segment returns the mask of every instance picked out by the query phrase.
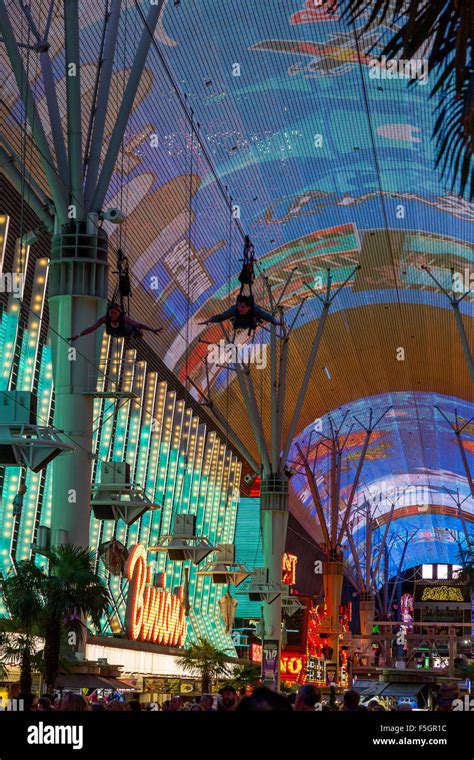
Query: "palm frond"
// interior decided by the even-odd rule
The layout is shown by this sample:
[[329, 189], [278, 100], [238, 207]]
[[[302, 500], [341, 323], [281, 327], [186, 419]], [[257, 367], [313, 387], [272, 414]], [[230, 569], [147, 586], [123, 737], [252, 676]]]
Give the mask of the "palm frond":
[[[375, 23], [391, 23], [395, 26], [393, 35], [382, 52], [387, 58], [398, 57], [412, 59], [420, 56], [420, 52], [429, 49], [428, 66], [434, 77], [434, 82], [430, 93], [432, 98], [439, 97], [439, 102], [435, 109], [439, 112], [433, 136], [436, 142], [437, 158], [436, 165], [440, 167], [442, 177], [450, 182], [452, 190], [473, 199], [474, 177], [473, 155], [474, 151], [474, 80], [473, 65], [474, 35], [474, 13], [471, 0], [372, 0], [349, 0], [342, 17], [353, 22], [365, 18], [364, 28], [368, 29]], [[326, 0], [323, 4], [330, 5], [332, 0]]]

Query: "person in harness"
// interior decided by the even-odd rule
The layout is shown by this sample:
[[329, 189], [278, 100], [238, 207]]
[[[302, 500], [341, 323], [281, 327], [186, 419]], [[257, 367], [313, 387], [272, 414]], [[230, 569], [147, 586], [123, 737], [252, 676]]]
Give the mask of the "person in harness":
[[149, 331], [158, 334], [163, 328], [154, 328], [148, 325], [136, 321], [127, 315], [119, 304], [112, 303], [109, 307], [105, 315], [96, 321], [94, 324], [68, 339], [69, 343], [81, 337], [96, 331], [100, 327], [105, 324], [106, 330], [106, 334], [115, 337], [119, 337], [127, 339], [143, 337], [143, 331]]
[[242, 263], [242, 268], [238, 278], [241, 285], [239, 296], [244, 295], [244, 290], [245, 286], [248, 286], [249, 294], [252, 298], [252, 287], [255, 277], [254, 268], [255, 256], [253, 244], [251, 242], [249, 236], [245, 236], [244, 249]]
[[21, 517], [23, 507], [24, 497], [27, 490], [26, 484], [21, 484], [19, 487], [18, 492], [15, 497], [13, 501], [13, 516], [19, 518]]
[[281, 324], [273, 315], [263, 309], [254, 302], [253, 296], [239, 295], [235, 305], [224, 311], [199, 324], [219, 323], [227, 320], [231, 320], [234, 330], [245, 329], [250, 333], [256, 330], [259, 324], [263, 322], [269, 322], [277, 327]]

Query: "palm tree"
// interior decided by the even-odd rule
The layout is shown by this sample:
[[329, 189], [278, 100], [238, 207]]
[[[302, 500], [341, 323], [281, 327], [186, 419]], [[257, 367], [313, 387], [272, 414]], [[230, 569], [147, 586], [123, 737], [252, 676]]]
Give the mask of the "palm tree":
[[459, 576], [459, 580], [466, 585], [471, 594], [474, 594], [474, 556], [471, 548], [460, 547], [455, 561], [463, 567]]
[[[388, 57], [416, 58], [425, 49], [429, 48], [428, 61], [429, 68], [435, 75], [431, 95], [439, 94], [437, 109], [438, 116], [434, 129], [438, 152], [437, 165], [441, 165], [443, 176], [452, 171], [452, 189], [459, 183], [461, 195], [467, 189], [470, 200], [474, 197], [474, 168], [472, 158], [474, 151], [474, 72], [472, 62], [474, 46], [474, 9], [470, 0], [412, 0], [408, 3], [404, 0], [349, 0], [345, 18], [357, 19], [368, 13], [367, 27], [377, 20], [380, 24], [388, 17], [401, 25], [382, 53]], [[334, 4], [334, 0], [323, 0], [329, 7]]]
[[225, 653], [213, 646], [212, 643], [202, 638], [198, 638], [197, 642], [192, 644], [187, 648], [182, 656], [177, 659], [177, 663], [185, 672], [192, 673], [200, 673], [203, 694], [210, 692], [212, 680], [220, 677], [229, 675], [230, 671]]
[[43, 602], [42, 593], [42, 588], [45, 576], [42, 570], [36, 566], [34, 562], [29, 560], [18, 563], [16, 571], [12, 571], [8, 577], [3, 580], [2, 587], [5, 602], [10, 614], [10, 620], [1, 620], [1, 627], [2, 634], [0, 642], [2, 653], [2, 660], [4, 664], [16, 664], [20, 666], [20, 687], [22, 692], [31, 692], [32, 684], [32, 673], [36, 652], [35, 637], [40, 634], [40, 622]]
[[30, 646], [35, 636], [42, 636], [45, 641], [41, 664], [48, 690], [54, 690], [64, 643], [70, 633], [74, 633], [74, 641], [78, 641], [86, 628], [81, 620], [89, 618], [94, 625], [99, 626], [101, 617], [110, 603], [110, 597], [106, 586], [93, 569], [93, 554], [87, 550], [69, 544], [52, 548], [46, 555], [49, 560], [49, 575], [35, 564], [35, 560], [26, 560], [18, 563], [17, 567], [3, 582], [3, 591], [11, 619], [9, 630], [19, 634], [14, 645], [11, 639], [7, 648], [10, 658], [15, 657], [20, 663], [27, 692], [31, 690], [31, 672], [33, 653]]
[[44, 605], [42, 614], [45, 640], [44, 657], [45, 679], [48, 689], [54, 689], [58, 673], [61, 653], [61, 641], [66, 631], [73, 633], [75, 640], [85, 632], [85, 627], [80, 620], [89, 618], [95, 626], [100, 627], [100, 619], [110, 603], [109, 591], [101, 579], [95, 572], [93, 566], [93, 555], [89, 550], [71, 545], [61, 545], [50, 550], [47, 555], [49, 560], [49, 573], [44, 588]]
[[245, 662], [245, 663], [235, 668], [229, 682], [232, 686], [242, 694], [245, 692], [248, 687], [254, 687], [261, 684], [261, 671], [259, 667], [249, 662]]
[[20, 667], [20, 691], [30, 693], [32, 689], [32, 675], [34, 670], [37, 670], [37, 650], [35, 639], [26, 633], [18, 632], [18, 628], [13, 621], [6, 620], [2, 622], [2, 630], [0, 633], [0, 678], [6, 677], [7, 671], [7, 666], [15, 665]]

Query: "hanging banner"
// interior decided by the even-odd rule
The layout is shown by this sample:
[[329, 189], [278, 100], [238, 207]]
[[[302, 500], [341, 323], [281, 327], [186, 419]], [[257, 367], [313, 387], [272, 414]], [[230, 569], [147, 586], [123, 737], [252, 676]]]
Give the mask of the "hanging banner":
[[276, 689], [278, 682], [279, 649], [279, 642], [276, 640], [265, 640], [262, 644], [262, 679], [263, 685], [271, 689]]
[[337, 662], [326, 662], [326, 685], [330, 686], [332, 685], [336, 685], [337, 681]]

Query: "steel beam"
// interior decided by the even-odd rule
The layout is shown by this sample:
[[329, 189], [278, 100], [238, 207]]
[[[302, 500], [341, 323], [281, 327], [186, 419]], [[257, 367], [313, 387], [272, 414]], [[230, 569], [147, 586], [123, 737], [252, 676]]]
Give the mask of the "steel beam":
[[303, 454], [303, 453], [298, 443], [296, 445], [304, 464], [305, 472], [316, 509], [316, 510], [323, 534], [327, 555], [331, 548], [331, 542], [323, 510], [319, 492], [314, 474], [312, 472], [307, 459]]
[[55, 165], [27, 76], [10, 21], [4, 0], [0, 0], [0, 30], [25, 109], [32, 133], [33, 138], [39, 151], [45, 173], [60, 223], [66, 222], [67, 216], [66, 187], [61, 176], [57, 173]]
[[472, 355], [468, 341], [465, 329], [459, 307], [459, 301], [451, 301], [451, 303], [454, 313], [458, 330], [462, 345], [472, 384], [474, 384], [474, 364]]
[[98, 175], [102, 148], [113, 67], [117, 42], [122, 0], [112, 0], [107, 25], [107, 29], [100, 74], [99, 84], [95, 114], [93, 114], [94, 122], [89, 155], [85, 157], [87, 162], [87, 171], [85, 187], [85, 208], [89, 210]]
[[88, 211], [99, 212], [102, 208], [119, 152], [136, 95], [157, 24], [164, 4], [164, 0], [157, 0], [157, 4], [150, 7], [138, 46], [119, 111], [116, 118], [115, 125], [99, 177]]
[[[212, 413], [216, 418], [222, 427], [224, 433], [233, 443], [236, 448], [242, 456], [251, 466], [255, 473], [259, 472], [260, 468], [253, 456], [237, 435], [223, 415], [215, 405], [210, 396], [210, 394], [206, 396], [188, 375], [188, 380], [195, 389], [204, 400], [203, 405], [207, 406]], [[208, 389], [208, 394], [210, 390]]]
[[44, 200], [41, 200], [26, 179], [15, 165], [15, 159], [7, 153], [4, 149], [0, 147], [0, 171], [4, 172], [5, 174], [15, 187], [19, 194], [24, 193], [25, 189], [25, 182], [27, 185], [27, 190], [25, 194], [25, 201], [31, 208], [47, 231], [52, 233], [54, 229], [54, 219], [48, 211]]
[[278, 422], [278, 415], [283, 413], [283, 409], [278, 409], [277, 367], [276, 329], [275, 325], [271, 324], [270, 329], [270, 363], [271, 379], [271, 449], [272, 469], [278, 471], [279, 467], [280, 450], [281, 442], [278, 438], [279, 427]]
[[25, 2], [21, 2], [21, 7], [27, 19], [32, 32], [36, 40], [39, 51], [40, 64], [42, 73], [49, 118], [55, 153], [58, 170], [60, 175], [68, 182], [68, 163], [66, 150], [62, 128], [62, 122], [59, 110], [54, 78], [51, 61], [48, 50], [47, 37], [43, 39], [32, 16], [30, 8]]
[[316, 332], [313, 342], [311, 351], [297, 401], [287, 434], [287, 438], [283, 453], [282, 460], [283, 467], [285, 466], [291, 446], [299, 418], [313, 370], [318, 351], [331, 303], [331, 300], [326, 300], [323, 305], [323, 311], [318, 322], [318, 326]]
[[[79, 5], [78, 0], [64, 0], [65, 48], [65, 72], [67, 103], [67, 124], [69, 163], [70, 191], [70, 199], [75, 208], [75, 219], [79, 221], [84, 218], [83, 175], [82, 152], [82, 128], [81, 107], [79, 25]], [[69, 70], [74, 65], [74, 72]]]
[[363, 448], [359, 458], [359, 460], [354, 479], [351, 489], [347, 505], [342, 522], [341, 527], [337, 541], [338, 544], [342, 543], [343, 538], [351, 512], [353, 502], [358, 485], [362, 468], [372, 432], [373, 431], [369, 428], [366, 432]]
[[454, 312], [456, 324], [465, 356], [471, 380], [474, 384], [474, 364], [472, 355], [459, 308], [460, 304], [471, 290], [467, 290], [461, 298], [457, 299], [452, 297], [450, 293], [444, 288], [438, 280], [426, 266], [422, 265], [422, 269], [426, 272], [440, 290], [447, 297]]

